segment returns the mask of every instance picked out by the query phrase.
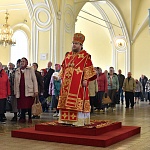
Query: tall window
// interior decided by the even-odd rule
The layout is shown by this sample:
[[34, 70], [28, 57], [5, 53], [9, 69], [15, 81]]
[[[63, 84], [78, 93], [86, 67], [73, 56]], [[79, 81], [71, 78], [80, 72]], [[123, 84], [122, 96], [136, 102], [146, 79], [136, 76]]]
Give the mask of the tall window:
[[14, 34], [13, 37], [16, 41], [16, 45], [11, 47], [11, 57], [10, 59], [12, 63], [16, 64], [17, 60], [23, 58], [21, 57], [26, 57], [27, 59], [28, 53], [28, 40], [27, 36], [25, 32], [21, 30], [17, 30]]

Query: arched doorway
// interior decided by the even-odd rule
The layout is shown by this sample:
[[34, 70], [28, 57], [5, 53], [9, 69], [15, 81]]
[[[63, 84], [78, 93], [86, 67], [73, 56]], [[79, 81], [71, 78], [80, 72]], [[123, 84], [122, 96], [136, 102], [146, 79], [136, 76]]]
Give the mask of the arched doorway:
[[[98, 1], [96, 2], [88, 2], [84, 4], [80, 11], [77, 15], [77, 21], [75, 27], [75, 32], [80, 32], [80, 31], [85, 34], [86, 38], [84, 45], [85, 49], [92, 55], [92, 59], [94, 64], [94, 66], [98, 66], [102, 68], [104, 70], [109, 68], [107, 67], [113, 66], [116, 70], [121, 69], [124, 75], [125, 74], [130, 70], [130, 42], [126, 27], [121, 15], [117, 9], [114, 5], [114, 4], [109, 1]], [[77, 8], [78, 3], [77, 2], [76, 6]], [[119, 38], [119, 43], [118, 41]]]
[[12, 63], [16, 64], [16, 62], [17, 60], [22, 58], [23, 57], [29, 58], [28, 57], [29, 52], [28, 54], [29, 47], [28, 42], [28, 38], [26, 34], [23, 30], [17, 30], [16, 32], [15, 30], [13, 37], [16, 41], [16, 45], [11, 47], [11, 57], [10, 59]]

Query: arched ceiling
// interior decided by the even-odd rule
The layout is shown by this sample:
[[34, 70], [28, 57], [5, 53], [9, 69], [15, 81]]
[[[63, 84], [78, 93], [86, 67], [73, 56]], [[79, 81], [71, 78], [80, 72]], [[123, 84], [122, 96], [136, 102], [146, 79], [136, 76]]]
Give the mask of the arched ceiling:
[[8, 0], [0, 0], [0, 26], [2, 26], [5, 22], [5, 14], [6, 10], [7, 10], [9, 14], [8, 23], [8, 24], [12, 27], [17, 24], [20, 23], [26, 23], [29, 27], [30, 25], [30, 21], [31, 23], [29, 16], [29, 14], [27, 6], [25, 0], [14, 0], [16, 1]]

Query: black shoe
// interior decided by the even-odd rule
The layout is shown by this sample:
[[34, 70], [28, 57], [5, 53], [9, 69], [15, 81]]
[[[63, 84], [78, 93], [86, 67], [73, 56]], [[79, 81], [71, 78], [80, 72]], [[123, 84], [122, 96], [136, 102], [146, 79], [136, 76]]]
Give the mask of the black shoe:
[[3, 119], [5, 121], [8, 119], [4, 116]]
[[33, 114], [32, 119], [40, 119], [40, 116], [36, 116], [34, 115]]
[[10, 120], [13, 122], [17, 122], [17, 119], [18, 118], [14, 117]]
[[130, 108], [133, 109], [133, 106]]
[[6, 124], [6, 123], [4, 119], [1, 119], [0, 122], [2, 124]]
[[126, 107], [124, 108], [128, 108], [130, 107]]

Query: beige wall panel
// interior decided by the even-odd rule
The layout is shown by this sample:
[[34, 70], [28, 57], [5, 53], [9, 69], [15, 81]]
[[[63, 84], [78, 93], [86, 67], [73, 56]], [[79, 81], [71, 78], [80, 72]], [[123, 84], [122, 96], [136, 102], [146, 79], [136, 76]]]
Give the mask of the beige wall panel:
[[115, 71], [116, 71], [117, 74], [118, 72], [118, 70], [121, 69], [122, 71], [122, 75], [123, 73], [126, 77], [125, 70], [125, 64], [126, 66], [125, 61], [125, 53], [123, 52], [118, 52], [117, 55], [117, 60], [118, 64], [117, 62], [117, 67]]
[[6, 47], [0, 46], [0, 61], [3, 65], [7, 65], [10, 60], [10, 49], [11, 47], [10, 46]]
[[133, 74], [135, 78], [138, 78], [142, 75], [140, 74], [145, 74], [149, 79], [150, 77], [150, 64], [149, 66], [150, 62], [150, 34], [148, 30], [148, 27], [146, 27], [137, 39], [135, 43], [133, 45], [131, 52], [131, 67]]
[[63, 51], [65, 52], [63, 53], [65, 57], [65, 53], [69, 51], [70, 53], [72, 46], [72, 39], [73, 39], [72, 35], [66, 32], [65, 35], [65, 47]]
[[86, 20], [78, 19], [77, 23], [76, 24], [76, 32], [80, 32], [81, 31], [85, 36], [85, 41], [83, 45], [85, 50], [89, 53], [90, 53], [92, 58], [93, 64], [94, 66], [98, 66], [102, 68], [104, 70], [110, 66], [111, 66], [112, 62], [112, 48], [111, 46], [109, 37], [107, 31], [108, 33], [108, 30], [101, 27], [92, 23], [87, 22]]
[[[49, 31], [45, 32], [39, 32], [39, 45], [38, 54], [38, 58], [39, 70], [43, 68], [46, 68], [47, 66], [48, 61], [50, 61], [51, 55], [52, 55], [54, 54], [50, 53], [49, 48], [50, 50], [49, 46], [50, 40], [49, 33], [50, 35]], [[47, 54], [47, 59], [45, 60], [41, 60], [41, 54]]]

